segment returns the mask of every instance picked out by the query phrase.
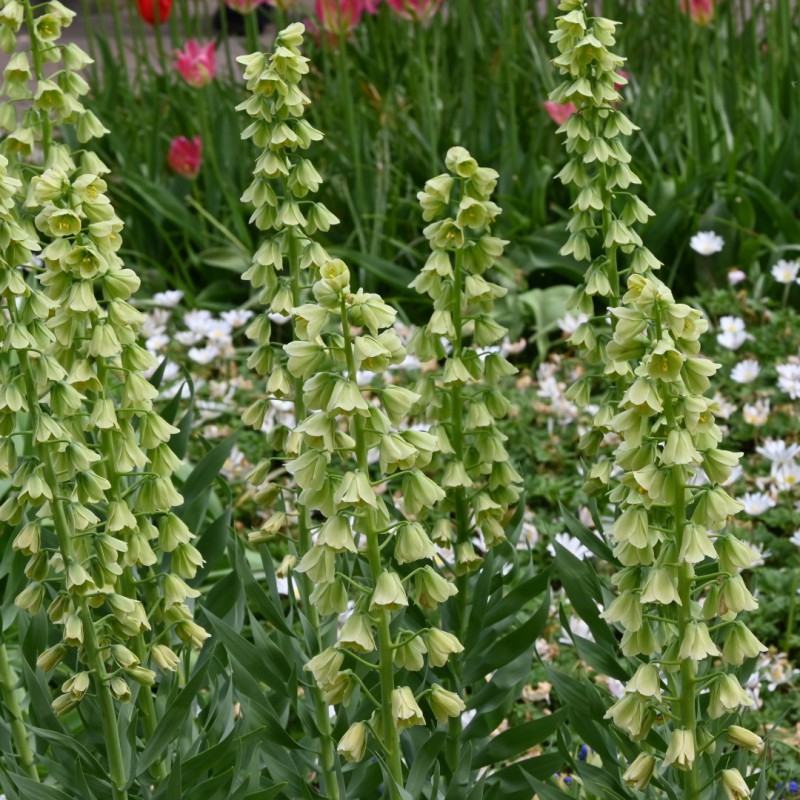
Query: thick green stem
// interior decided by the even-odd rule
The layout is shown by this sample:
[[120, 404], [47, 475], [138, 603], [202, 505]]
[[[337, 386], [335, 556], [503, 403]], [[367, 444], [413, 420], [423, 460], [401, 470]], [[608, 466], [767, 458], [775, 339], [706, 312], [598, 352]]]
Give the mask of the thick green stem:
[[[398, 729], [392, 717], [392, 694], [394, 687], [393, 653], [390, 626], [390, 611], [379, 610], [374, 613], [377, 619], [379, 667], [381, 698], [382, 734], [390, 774], [398, 786], [402, 786], [402, 762]], [[371, 511], [365, 513], [367, 552], [372, 581], [374, 586], [383, 571], [380, 549], [379, 528]], [[364, 428], [364, 418], [356, 414], [352, 422], [358, 468], [367, 475], [369, 471], [368, 451]], [[347, 368], [349, 379], [355, 383], [357, 372], [346, 303], [341, 303], [341, 319]], [[389, 796], [395, 800], [398, 794], [392, 785]]]
[[[106, 670], [87, 599], [75, 594], [73, 599], [81, 619], [84, 636], [83, 649], [85, 661], [93, 672], [93, 678], [100, 708], [109, 767], [109, 776], [112, 784], [113, 800], [127, 800], [127, 777], [122, 752], [113, 698], [108, 684], [105, 679]], [[54, 526], [64, 564], [68, 567], [75, 559], [70, 538], [70, 528], [64, 508], [63, 501], [59, 493], [61, 488], [50, 455], [47, 443], [36, 443], [35, 447], [37, 456], [43, 467], [45, 480], [53, 497], [51, 504]], [[18, 357], [34, 422], [40, 411], [33, 371], [27, 351], [20, 351]], [[9, 305], [9, 313], [14, 320], [17, 312]]]
[[[320, 765], [325, 791], [330, 800], [340, 800], [340, 794], [336, 771], [336, 756], [328, 707], [321, 689], [314, 682], [310, 690], [318, 729], [320, 734]], [[310, 600], [310, 595], [313, 590], [311, 581], [306, 574], [302, 574], [298, 582], [303, 606], [316, 640], [309, 643], [315, 654], [323, 650], [319, 616], [316, 608]], [[302, 286], [303, 280], [297, 243], [292, 228], [287, 228], [289, 263], [293, 306], [298, 307], [302, 301]], [[312, 548], [309, 511], [305, 505], [299, 505], [298, 510], [298, 526], [300, 550], [301, 557]], [[303, 395], [303, 378], [295, 378], [294, 383], [294, 395], [295, 417], [298, 423], [306, 417], [306, 410]]]
[[[99, 439], [104, 475], [111, 485], [109, 492], [110, 497], [122, 498], [125, 487], [120, 486], [123, 478], [116, 472], [113, 445], [108, 431], [101, 431]], [[152, 694], [148, 687], [140, 687], [137, 696], [141, 720], [146, 739], [153, 737], [158, 721]], [[120, 588], [123, 595], [129, 597], [136, 597], [135, 584], [131, 570], [127, 568], [120, 579]], [[131, 649], [141, 662], [146, 661], [147, 647], [143, 634], [139, 633], [131, 639]], [[154, 776], [159, 782], [167, 776], [166, 763], [160, 759], [154, 763], [152, 770]], [[104, 388], [108, 386], [108, 371], [105, 364], [99, 362], [97, 370], [99, 381]]]
[[[461, 358], [463, 349], [463, 251], [457, 250], [455, 255], [452, 309], [453, 325], [455, 332], [453, 343], [453, 358]], [[454, 452], [454, 459], [464, 465], [465, 448], [463, 430], [464, 403], [461, 383], [456, 383], [451, 392], [452, 407], [451, 416], [451, 442]], [[454, 491], [456, 544], [468, 542], [470, 538], [469, 519], [466, 492], [463, 487], [456, 487]], [[458, 593], [452, 602], [456, 610], [455, 631], [458, 638], [462, 641], [466, 632], [468, 592], [468, 577], [464, 575], [457, 578]], [[449, 766], [453, 770], [457, 767], [460, 753], [460, 740], [463, 727], [460, 716], [450, 718], [448, 725], [447, 759]], [[457, 679], [460, 678], [460, 661], [455, 667]]]
[[[35, 22], [32, 5], [29, 0], [25, 0], [25, 18], [29, 33], [31, 45], [31, 50], [34, 66], [34, 72], [36, 80], [40, 81], [44, 78], [43, 59], [38, 38], [35, 33]], [[45, 163], [46, 163], [50, 147], [52, 132], [51, 127], [51, 121], [48, 112], [43, 110], [39, 112], [39, 118], [41, 122], [42, 130], [42, 149]]]
[[[696, 745], [697, 741], [697, 717], [696, 700], [697, 664], [692, 658], [685, 658], [680, 661], [680, 682], [677, 694], [679, 698], [677, 718], [681, 729], [691, 732]], [[678, 566], [678, 593], [681, 603], [677, 611], [678, 640], [682, 642], [687, 634], [688, 626], [693, 622], [692, 605], [692, 593], [694, 570], [690, 563], [684, 562]], [[686, 479], [683, 466], [672, 466], [673, 479], [675, 487], [675, 497], [671, 511], [673, 517], [674, 545], [676, 552], [680, 552], [686, 528]], [[684, 772], [683, 800], [700, 800], [698, 779], [699, 759], [695, 759], [688, 770]], [[669, 428], [674, 430], [677, 426], [671, 386], [667, 384], [662, 394], [665, 414]]]
[[[83, 646], [85, 660], [93, 672], [93, 678], [100, 708], [112, 787], [113, 800], [127, 800], [127, 775], [122, 753], [113, 698], [105, 676], [106, 671], [90, 610], [86, 599], [76, 594], [73, 599], [80, 615], [85, 635]], [[53, 498], [51, 505], [54, 526], [64, 564], [68, 567], [75, 559], [70, 538], [70, 528], [60, 493], [60, 486], [47, 443], [35, 443], [35, 450], [44, 472], [45, 479]], [[31, 415], [35, 426], [36, 419], [41, 412], [39, 406], [39, 394], [36, 387], [33, 368], [27, 351], [20, 351], [18, 355], [20, 368], [24, 379]], [[31, 49], [36, 80], [42, 80], [44, 76], [43, 61], [35, 31], [35, 20], [30, 0], [24, 0], [25, 16], [31, 39]], [[48, 158], [51, 141], [51, 120], [44, 112], [40, 117], [42, 128], [42, 146], [45, 164]], [[9, 303], [8, 312], [12, 320], [16, 321], [16, 307]]]
[[0, 695], [10, 727], [13, 740], [17, 753], [19, 761], [28, 777], [33, 780], [39, 782], [39, 777], [35, 765], [35, 758], [30, 744], [15, 690], [16, 679], [12, 671], [5, 642], [0, 642]]

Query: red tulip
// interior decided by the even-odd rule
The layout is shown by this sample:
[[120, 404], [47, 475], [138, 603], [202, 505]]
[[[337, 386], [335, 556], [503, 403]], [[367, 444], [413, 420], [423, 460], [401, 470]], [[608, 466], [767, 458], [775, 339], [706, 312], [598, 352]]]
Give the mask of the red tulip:
[[167, 157], [168, 164], [173, 171], [189, 179], [194, 179], [198, 174], [201, 166], [202, 156], [202, 140], [198, 135], [191, 140], [179, 135], [172, 140]]
[[[145, 22], [150, 25], [156, 25], [156, 9], [154, 0], [137, 0], [140, 15]], [[173, 0], [158, 0], [158, 23], [162, 23], [167, 21], [172, 10]]]

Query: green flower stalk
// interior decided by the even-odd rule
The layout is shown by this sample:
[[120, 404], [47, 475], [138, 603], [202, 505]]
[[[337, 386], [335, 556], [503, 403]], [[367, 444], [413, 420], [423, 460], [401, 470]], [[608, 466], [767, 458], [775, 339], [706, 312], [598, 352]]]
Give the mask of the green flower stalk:
[[[755, 561], [753, 551], [724, 530], [729, 517], [742, 507], [723, 489], [741, 455], [719, 448], [722, 434], [715, 422], [715, 403], [705, 395], [718, 366], [701, 355], [700, 337], [708, 327], [700, 312], [678, 302], [653, 272], [660, 265], [633, 228], [653, 213], [626, 189], [639, 180], [628, 165], [630, 157], [619, 139], [635, 128], [618, 108], [621, 99], [614, 85], [626, 82], [617, 71], [624, 61], [610, 52], [616, 23], [589, 15], [581, 2], [564, 0], [552, 39], [561, 53], [554, 62], [566, 78], [550, 96], [557, 102], [573, 102], [578, 110], [562, 126], [571, 158], [559, 176], [578, 188], [564, 252], [591, 263], [576, 296], [576, 306], [592, 315], [595, 297], [606, 299], [611, 319], [588, 320], [572, 337], [588, 362], [602, 366], [604, 375], [613, 381], [582, 444], [588, 455], [595, 457], [604, 438], [612, 434], [618, 442], [612, 461], [598, 460], [590, 471], [586, 490], [597, 495], [605, 493], [617, 512], [610, 534], [620, 569], [611, 579], [619, 593], [605, 611], [605, 618], [622, 629], [622, 654], [640, 661], [623, 697], [605, 714], [635, 742], [648, 741], [622, 778], [641, 791], [648, 785], [659, 759], [666, 769], [665, 778], [689, 800], [697, 800], [709, 784], [750, 795], [738, 772], [722, 770], [714, 749], [724, 733], [732, 745], [759, 750], [761, 739], [731, 723], [740, 709], [752, 704], [733, 670], [765, 649], [737, 615], [758, 606], [739, 575]], [[590, 376], [570, 387], [571, 400], [588, 402]], [[668, 745], [663, 753], [648, 736], [654, 728]], [[599, 255], [592, 256], [592, 240], [602, 238]], [[710, 700], [706, 706], [699, 697], [708, 688]], [[620, 276], [626, 276], [627, 292], [621, 293]]]
[[[322, 136], [301, 118], [307, 101], [296, 85], [308, 68], [299, 50], [304, 27], [296, 23], [279, 34], [272, 57], [256, 54], [242, 59], [251, 96], [240, 106], [255, 119], [244, 135], [262, 147], [253, 183], [244, 196], [257, 207], [252, 218], [261, 229], [272, 229], [275, 235], [262, 245], [245, 277], [261, 290], [260, 299], [271, 311], [293, 316], [293, 340], [281, 347], [270, 344], [268, 316], [256, 318], [249, 331], [258, 344], [250, 364], [267, 376], [267, 395], [250, 407], [244, 419], [260, 428], [269, 397], [293, 397], [297, 427], [285, 438], [286, 466], [300, 492], [293, 504], [284, 503], [280, 524], [297, 509], [300, 560], [293, 570], [301, 575], [302, 602], [318, 633], [306, 669], [313, 679], [312, 692], [321, 693], [318, 720], [323, 735], [322, 768], [326, 766], [327, 705], [348, 704], [357, 685], [375, 708], [371, 718], [355, 720], [336, 746], [341, 757], [356, 762], [377, 748], [389, 771], [389, 795], [395, 797], [404, 780], [399, 735], [407, 727], [425, 724], [422, 697], [439, 720], [459, 715], [465, 706], [459, 697], [436, 684], [415, 693], [400, 671], [417, 672], [425, 667], [442, 668], [462, 648], [456, 637], [437, 628], [434, 609], [457, 591], [430, 563], [436, 551], [421, 520], [446, 494], [423, 472], [438, 445], [435, 436], [402, 427], [418, 393], [390, 384], [367, 391], [358, 386], [358, 371], [382, 372], [404, 361], [407, 353], [393, 327], [397, 313], [377, 295], [351, 288], [349, 268], [340, 260], [331, 258], [311, 237], [334, 221], [325, 208], [306, 198], [322, 181], [309, 162], [294, 155]], [[318, 631], [334, 616], [350, 611], [335, 641], [324, 640]], [[424, 626], [404, 612], [414, 602], [428, 618]], [[399, 489], [403, 511], [389, 503], [389, 489]], [[336, 779], [325, 774], [327, 792]]]
[[[237, 107], [252, 119], [241, 138], [250, 139], [261, 149], [253, 174], [253, 181], [241, 199], [255, 207], [251, 220], [260, 230], [273, 232], [256, 251], [251, 268], [242, 275], [258, 292], [258, 300], [266, 309], [254, 318], [246, 332], [256, 345], [248, 366], [267, 378], [265, 393], [244, 412], [243, 422], [260, 430], [273, 400], [293, 400], [295, 420], [299, 422], [307, 417], [303, 375], [294, 375], [287, 366], [291, 356], [272, 344], [270, 314], [291, 315], [295, 337], [311, 333], [313, 342], [324, 323], [325, 310], [302, 304], [311, 282], [318, 276], [320, 267], [331, 260], [325, 249], [311, 238], [319, 230], [326, 231], [339, 221], [323, 205], [310, 199], [323, 181], [310, 160], [300, 155], [323, 136], [303, 118], [309, 101], [300, 88], [301, 79], [308, 71], [308, 59], [301, 55], [304, 27], [295, 23], [279, 33], [272, 56], [258, 53], [238, 58], [245, 66], [244, 76], [250, 96]], [[340, 794], [332, 729], [323, 690], [314, 684], [310, 689], [320, 741], [320, 767], [325, 791], [335, 800]], [[312, 641], [306, 642], [313, 656], [324, 649], [319, 614], [310, 599], [316, 582], [303, 575], [299, 582], [305, 612], [313, 632]], [[302, 503], [296, 507], [297, 550], [301, 560], [312, 548], [310, 509]], [[277, 510], [250, 539], [254, 542], [265, 541], [287, 527], [287, 514]], [[273, 442], [278, 450], [283, 450], [288, 457], [304, 457], [300, 433]], [[269, 472], [270, 461], [258, 465], [250, 479], [259, 484]]]
[[[460, 590], [453, 606], [452, 625], [460, 637], [466, 633], [468, 592], [467, 574], [480, 566], [482, 559], [472, 544], [479, 533], [488, 548], [505, 541], [504, 523], [509, 507], [519, 501], [522, 479], [510, 462], [505, 443], [507, 437], [497, 429], [497, 421], [505, 417], [510, 407], [500, 388], [501, 381], [516, 372], [498, 346], [507, 332], [493, 317], [494, 302], [507, 291], [486, 277], [507, 243], [491, 234], [491, 225], [502, 211], [491, 199], [499, 176], [494, 170], [480, 166], [463, 147], [450, 148], [444, 161], [448, 172], [430, 179], [418, 196], [427, 226], [424, 231], [432, 253], [411, 286], [434, 301], [430, 322], [416, 331], [408, 347], [423, 362], [435, 359], [443, 364], [439, 370], [426, 372], [416, 388], [420, 398], [414, 412], [429, 424], [440, 455], [431, 466], [448, 495], [432, 516], [436, 543], [454, 549], [454, 569]], [[449, 725], [448, 758], [453, 769], [458, 761], [461, 719], [453, 714]]]
[[[90, 61], [76, 45], [59, 46], [57, 36], [75, 14], [57, 2], [46, 3], [35, 17], [31, 4], [20, 3], [32, 43], [33, 70], [23, 69], [24, 53], [11, 58], [4, 91], [15, 99], [34, 101], [2, 146], [3, 226], [2, 317], [4, 348], [0, 361], [4, 389], [0, 401], [3, 441], [0, 471], [12, 477], [13, 492], [0, 509], [1, 520], [17, 530], [12, 547], [30, 558], [25, 572], [31, 583], [15, 599], [18, 606], [34, 614], [45, 605], [51, 622], [62, 629], [62, 642], [42, 653], [37, 664], [45, 671], [69, 670], [60, 695], [52, 702], [57, 714], [68, 713], [93, 689], [101, 711], [113, 797], [125, 798], [128, 781], [118, 729], [116, 704], [130, 702], [136, 685], [144, 733], [151, 736], [157, 724], [150, 688], [158, 676], [146, 663], [174, 671], [178, 661], [171, 648], [175, 635], [188, 645], [198, 645], [208, 636], [194, 621], [185, 600], [199, 594], [183, 581], [194, 576], [203, 559], [190, 542], [192, 534], [170, 509], [183, 501], [171, 479], [179, 463], [167, 442], [176, 431], [152, 407], [157, 391], [141, 373], [155, 366], [153, 357], [136, 342], [143, 316], [128, 302], [140, 280], [119, 258], [122, 224], [105, 193], [107, 168], [88, 150], [76, 157], [51, 137], [54, 123], [75, 124], [80, 142], [106, 131], [79, 102], [87, 87], [76, 71]], [[39, 141], [46, 161], [43, 169], [26, 163]], [[43, 60], [62, 65], [49, 80], [42, 77]], [[14, 106], [7, 102], [0, 115], [5, 122], [16, 121]], [[28, 437], [30, 448], [18, 447]]]
[[428, 181], [418, 196], [428, 225], [423, 232], [431, 245], [431, 255], [411, 286], [434, 301], [431, 321], [416, 331], [408, 347], [421, 361], [440, 360], [443, 368], [426, 374], [417, 387], [420, 398], [415, 410], [431, 423], [430, 433], [437, 439], [437, 450], [444, 457], [437, 465], [442, 473], [439, 482], [449, 496], [436, 512], [444, 512], [435, 525], [438, 543], [455, 546], [455, 574], [463, 575], [478, 567], [481, 561], [471, 542], [479, 530], [488, 548], [505, 540], [503, 521], [509, 507], [518, 501], [522, 479], [510, 463], [504, 444], [507, 437], [496, 429], [496, 422], [507, 415], [509, 405], [498, 384], [516, 371], [497, 346], [508, 331], [493, 319], [494, 302], [507, 291], [484, 276], [502, 254], [506, 242], [491, 235], [491, 225], [502, 210], [490, 199], [499, 177], [494, 170], [480, 166], [463, 147], [453, 147], [446, 153], [447, 172]]

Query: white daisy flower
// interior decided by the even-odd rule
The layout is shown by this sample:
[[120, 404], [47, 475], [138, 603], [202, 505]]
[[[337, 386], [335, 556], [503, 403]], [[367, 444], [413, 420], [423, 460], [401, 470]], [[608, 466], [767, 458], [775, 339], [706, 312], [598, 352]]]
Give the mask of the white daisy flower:
[[800, 549], [800, 529], [798, 529], [793, 534], [789, 541]]
[[753, 382], [759, 375], [761, 368], [758, 360], [751, 358], [739, 362], [734, 366], [731, 372], [731, 377], [734, 382], [741, 384], [748, 384]]
[[192, 346], [200, 342], [205, 337], [202, 333], [194, 331], [180, 331], [175, 334], [174, 338], [181, 344], [188, 347]]
[[753, 338], [750, 334], [746, 333], [744, 321], [738, 317], [730, 316], [722, 316], [719, 321], [720, 333], [716, 336], [717, 341], [721, 346], [731, 350], [737, 350], [749, 339]]
[[800, 399], [800, 364], [796, 363], [788, 363], [786, 364], [779, 364], [775, 366], [779, 377], [778, 383], [780, 389], [788, 394], [792, 400]]
[[800, 269], [800, 262], [781, 259], [771, 268], [771, 273], [776, 282], [782, 284], [787, 285], [793, 283], [797, 280], [798, 272]]
[[[571, 615], [569, 621], [569, 625], [570, 629], [574, 635], [590, 641], [595, 641], [588, 624], [577, 616]], [[562, 631], [557, 642], [568, 645], [573, 645], [573, 640], [564, 628]]]
[[154, 304], [163, 308], [175, 308], [183, 298], [183, 292], [179, 290], [168, 290], [170, 291], [159, 292], [155, 293], [152, 298]]
[[568, 313], [556, 321], [557, 324], [564, 335], [568, 337], [575, 333], [578, 327], [589, 319], [588, 315], [580, 312], [576, 314]]
[[770, 414], [770, 399], [760, 399], [751, 404], [745, 404], [742, 411], [744, 420], [746, 423], [755, 427], [760, 427], [764, 425], [768, 422]]
[[756, 516], [761, 514], [774, 507], [777, 503], [768, 494], [760, 492], [754, 492], [752, 493], [745, 493], [740, 499], [745, 513], [751, 516]]
[[169, 345], [170, 338], [163, 334], [157, 334], [146, 339], [145, 347], [152, 353], [156, 353], [164, 349]]
[[787, 444], [783, 439], [767, 438], [762, 445], [756, 447], [757, 453], [777, 466], [784, 466], [792, 463], [800, 451], [800, 444]]
[[792, 462], [781, 466], [774, 470], [773, 478], [775, 487], [780, 491], [790, 491], [796, 489], [800, 484], [800, 465]]
[[235, 309], [222, 312], [220, 316], [228, 325], [230, 329], [237, 329], [245, 325], [253, 316], [253, 312], [245, 309]]
[[730, 286], [734, 286], [738, 284], [747, 279], [747, 274], [738, 268], [734, 268], [728, 271], [727, 276], [728, 282]]
[[145, 315], [145, 319], [140, 331], [141, 335], [147, 338], [164, 333], [172, 312], [168, 310], [158, 308]]
[[208, 310], [201, 309], [199, 310], [193, 310], [186, 313], [183, 318], [184, 325], [189, 330], [202, 336], [206, 335], [210, 325], [214, 323], [214, 318]]
[[211, 346], [205, 346], [207, 347], [199, 348], [193, 347], [188, 350], [188, 356], [195, 362], [202, 365], [208, 365], [218, 357], [218, 348]]
[[727, 420], [737, 411], [737, 406], [718, 392], [714, 395], [713, 400], [716, 405], [716, 409], [713, 409], [716, 416], [719, 418]]
[[527, 550], [534, 547], [538, 544], [540, 537], [539, 531], [533, 522], [529, 520], [523, 520], [520, 538], [517, 545], [517, 549], [522, 550]]
[[714, 232], [708, 231], [701, 231], [690, 238], [690, 247], [696, 252], [701, 255], [708, 256], [719, 252], [723, 249], [725, 242], [723, 238]]

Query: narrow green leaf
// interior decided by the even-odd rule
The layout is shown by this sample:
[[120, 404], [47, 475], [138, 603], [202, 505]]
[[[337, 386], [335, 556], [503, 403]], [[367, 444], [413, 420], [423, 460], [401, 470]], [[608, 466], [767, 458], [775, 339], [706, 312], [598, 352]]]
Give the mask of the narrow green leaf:
[[614, 646], [616, 641], [608, 625], [600, 616], [597, 603], [603, 601], [596, 574], [591, 565], [577, 558], [570, 552], [556, 542], [554, 546], [556, 553], [555, 565], [558, 575], [573, 608], [578, 615], [589, 627], [596, 641], [601, 642], [605, 641]]
[[[466, 666], [464, 677], [465, 683], [471, 683], [501, 667], [507, 664], [526, 650], [536, 640], [545, 624], [549, 613], [549, 590], [543, 602], [535, 613], [523, 624], [507, 633], [495, 641], [490, 641], [493, 637], [491, 633], [481, 639], [476, 649], [482, 656], [473, 658]], [[479, 644], [486, 639], [485, 648]]]
[[184, 498], [184, 502], [180, 509], [184, 508], [209, 487], [219, 475], [221, 469], [228, 457], [241, 431], [236, 431], [232, 435], [215, 446], [199, 461], [181, 488], [181, 493]]
[[567, 715], [566, 709], [560, 709], [551, 715], [513, 726], [489, 741], [475, 756], [474, 766], [480, 768], [515, 758], [551, 736], [565, 720]]
[[430, 779], [430, 771], [447, 739], [446, 731], [436, 731], [425, 743], [415, 755], [406, 782], [406, 789], [412, 797], [420, 797], [422, 791]]
[[569, 532], [574, 536], [597, 557], [610, 564], [615, 565], [619, 564], [611, 549], [596, 532], [592, 531], [584, 525], [561, 503], [559, 503], [559, 508]]

